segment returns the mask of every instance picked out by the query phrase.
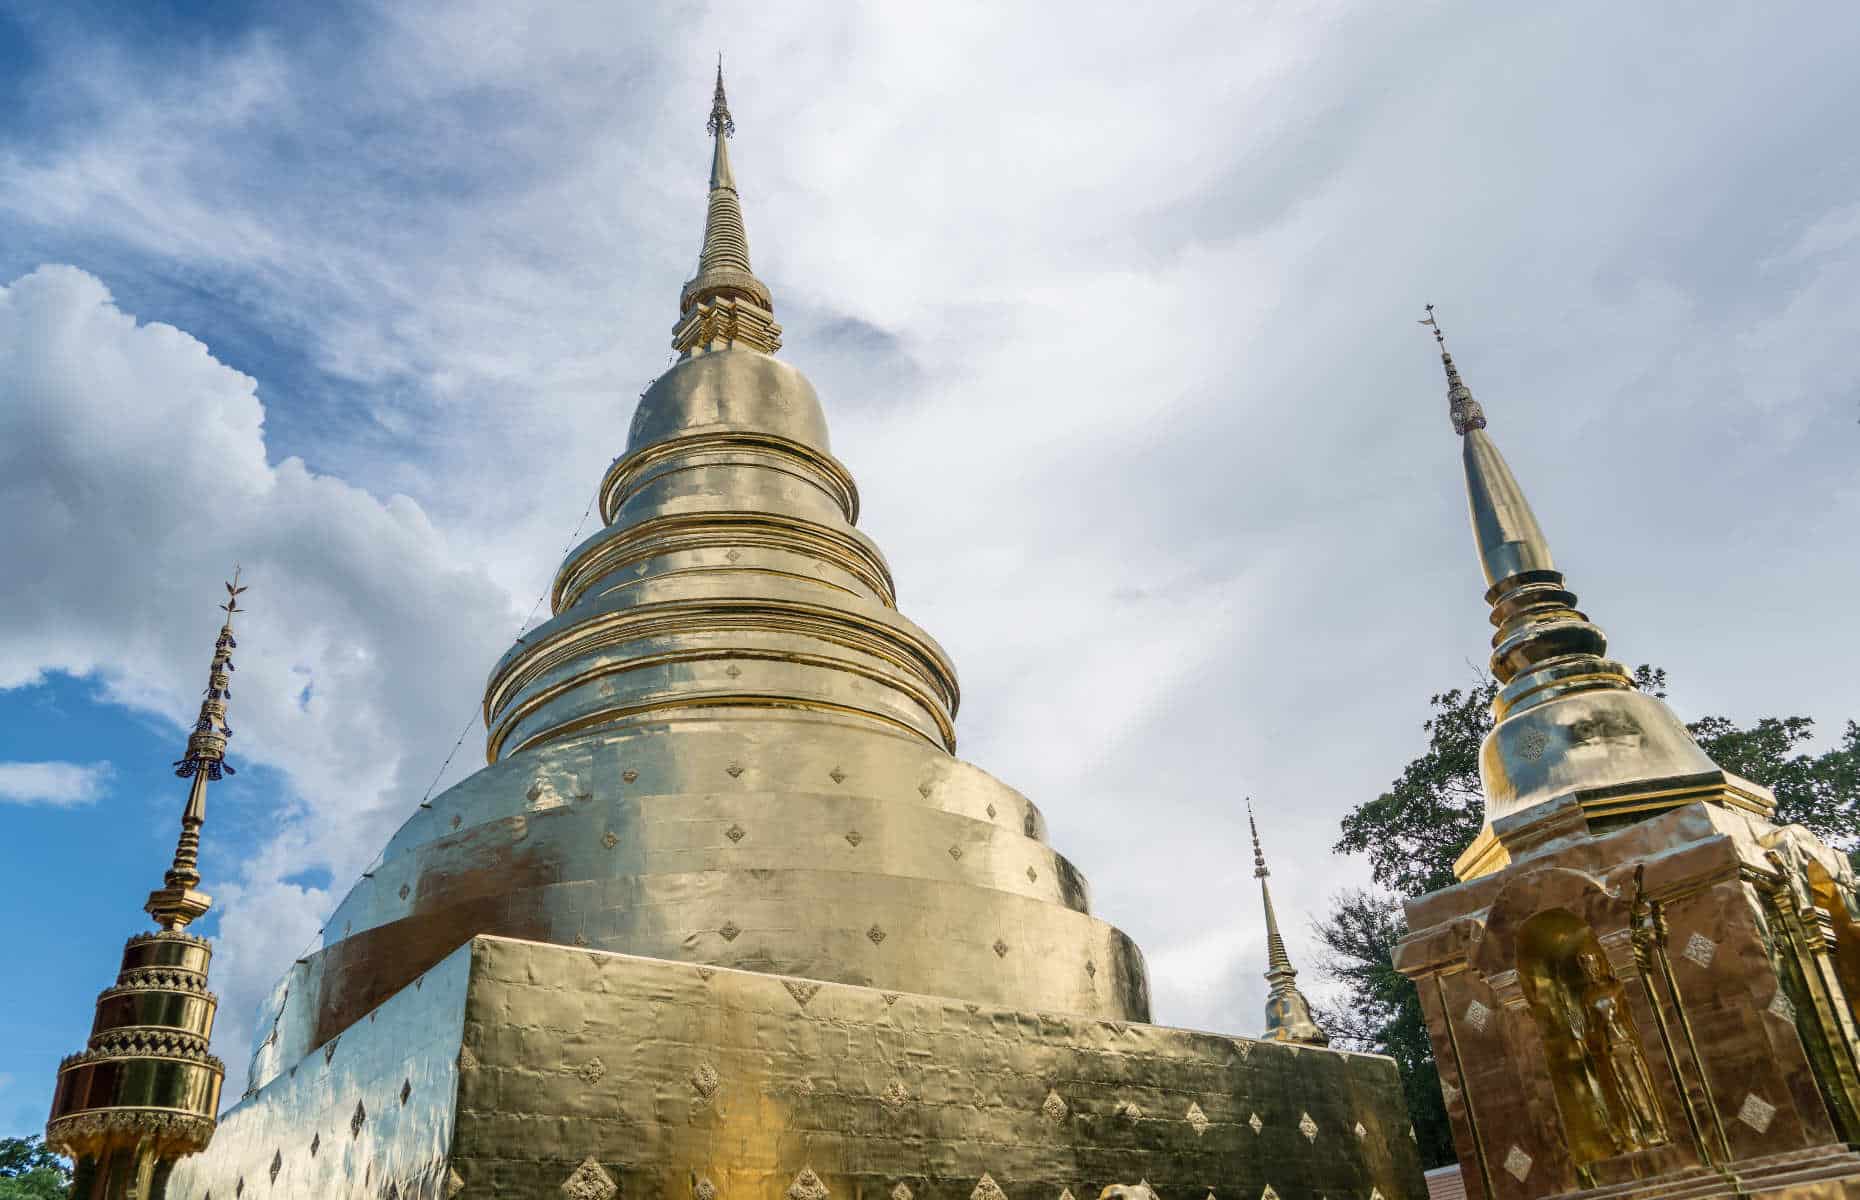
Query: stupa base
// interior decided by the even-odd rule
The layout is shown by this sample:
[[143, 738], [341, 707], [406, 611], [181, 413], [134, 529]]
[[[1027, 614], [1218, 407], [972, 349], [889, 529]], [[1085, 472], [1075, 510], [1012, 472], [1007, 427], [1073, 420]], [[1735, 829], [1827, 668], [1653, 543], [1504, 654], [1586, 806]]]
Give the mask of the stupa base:
[[1425, 1188], [1394, 1065], [1388, 1058], [1051, 1013], [1018, 1012], [942, 999], [481, 935], [224, 1115], [210, 1148], [176, 1166], [168, 1196], [358, 1197], [550, 1197], [692, 1200], [880, 1200], [1088, 1200], [1107, 1184], [1147, 1182], [1163, 1199], [1424, 1200]]

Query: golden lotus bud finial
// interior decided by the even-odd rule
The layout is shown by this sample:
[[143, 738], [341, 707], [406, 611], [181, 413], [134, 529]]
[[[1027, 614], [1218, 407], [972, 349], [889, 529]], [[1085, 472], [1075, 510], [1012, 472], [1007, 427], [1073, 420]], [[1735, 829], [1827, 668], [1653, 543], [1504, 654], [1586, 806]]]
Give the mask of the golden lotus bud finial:
[[714, 137], [731, 137], [736, 130], [728, 106], [723, 77], [722, 55], [720, 51], [718, 61], [712, 109], [706, 127], [708, 132]]
[[1450, 416], [1455, 432], [1463, 436], [1473, 429], [1482, 429], [1487, 426], [1483, 410], [1461, 378], [1446, 346], [1443, 331], [1439, 324], [1434, 305], [1430, 303], [1425, 305], [1427, 316], [1417, 323], [1430, 327], [1440, 351], [1449, 386], [1449, 404]]
[[1247, 802], [1248, 820], [1252, 838], [1255, 867], [1255, 876], [1262, 879], [1268, 877], [1270, 873], [1266, 865], [1261, 845], [1259, 833], [1249, 796]]

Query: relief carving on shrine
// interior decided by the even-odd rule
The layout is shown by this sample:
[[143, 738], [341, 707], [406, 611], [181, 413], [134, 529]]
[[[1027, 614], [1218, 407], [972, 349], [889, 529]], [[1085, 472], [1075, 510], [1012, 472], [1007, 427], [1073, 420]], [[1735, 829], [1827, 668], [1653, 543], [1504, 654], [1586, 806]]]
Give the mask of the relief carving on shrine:
[[1642, 1039], [1626, 986], [1636, 978], [1629, 916], [1634, 899], [1592, 875], [1565, 868], [1550, 868], [1515, 880], [1495, 899], [1471, 962], [1506, 1003], [1528, 1013], [1541, 1057], [1535, 1063], [1525, 1056], [1513, 1063], [1521, 1081], [1544, 1071], [1554, 1094], [1571, 1162], [1584, 1175], [1589, 1164], [1667, 1144], [1672, 1138], [1648, 1058], [1660, 1048]]

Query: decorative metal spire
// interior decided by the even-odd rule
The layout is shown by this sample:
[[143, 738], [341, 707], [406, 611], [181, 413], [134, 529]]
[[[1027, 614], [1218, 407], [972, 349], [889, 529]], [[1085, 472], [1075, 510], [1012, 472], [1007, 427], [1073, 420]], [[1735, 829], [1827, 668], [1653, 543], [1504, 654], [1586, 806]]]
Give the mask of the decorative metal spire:
[[1490, 586], [1527, 572], [1554, 571], [1554, 564], [1547, 541], [1517, 481], [1497, 447], [1486, 433], [1486, 418], [1446, 350], [1433, 305], [1426, 305], [1428, 316], [1419, 323], [1430, 326], [1440, 349], [1447, 377], [1449, 409], [1455, 431], [1463, 438], [1463, 456], [1472, 521], [1479, 553]]
[[235, 670], [231, 655], [237, 644], [232, 631], [234, 614], [242, 611], [236, 600], [247, 588], [239, 586], [240, 570], [237, 566], [232, 580], [225, 584], [228, 599], [219, 606], [226, 615], [217, 639], [205, 695], [183, 757], [173, 764], [176, 776], [193, 780], [181, 821], [181, 831], [164, 887], [151, 892], [145, 907], [163, 929], [178, 930], [207, 912], [212, 898], [195, 890], [200, 881], [197, 865], [200, 828], [204, 825], [207, 783], [235, 773], [225, 761], [225, 748], [233, 732], [225, 719], [230, 695], [230, 676]]
[[1463, 436], [1472, 430], [1486, 428], [1486, 420], [1482, 409], [1460, 377], [1450, 354], [1445, 345], [1444, 334], [1437, 320], [1435, 306], [1430, 303], [1425, 306], [1427, 317], [1419, 322], [1431, 328], [1440, 351], [1449, 386], [1449, 404], [1450, 416], [1455, 432]]
[[712, 111], [707, 124], [707, 131], [715, 138], [726, 138], [734, 135], [735, 127], [728, 108], [722, 73], [722, 56], [719, 52]]
[[205, 1149], [214, 1135], [225, 1066], [209, 1050], [218, 1000], [208, 989], [212, 944], [183, 928], [209, 910], [212, 898], [198, 891], [197, 857], [208, 782], [233, 773], [223, 756], [232, 731], [225, 722], [235, 641], [232, 626], [242, 591], [237, 568], [221, 607], [226, 615], [217, 639], [205, 695], [184, 756], [173, 764], [177, 776], [192, 780], [177, 846], [163, 887], [150, 893], [145, 908], [159, 928], [130, 937], [125, 944], [115, 985], [99, 995], [86, 1048], [62, 1060], [45, 1135], [46, 1145], [75, 1160], [72, 1196], [152, 1197], [161, 1195], [175, 1160]]
[[1329, 1037], [1313, 1018], [1308, 1001], [1295, 984], [1296, 972], [1287, 953], [1279, 928], [1267, 881], [1270, 875], [1262, 850], [1257, 826], [1249, 797], [1247, 806], [1254, 853], [1255, 877], [1259, 879], [1266, 920], [1269, 992], [1266, 1003], [1266, 1039], [1317, 1046], [1328, 1046]]
[[726, 144], [736, 131], [724, 87], [720, 54], [712, 105], [706, 128], [714, 141], [705, 232], [696, 275], [683, 287], [680, 303], [681, 317], [674, 330], [673, 348], [686, 355], [743, 346], [770, 354], [780, 347], [780, 328], [773, 320], [771, 293], [753, 273], [739, 198]]

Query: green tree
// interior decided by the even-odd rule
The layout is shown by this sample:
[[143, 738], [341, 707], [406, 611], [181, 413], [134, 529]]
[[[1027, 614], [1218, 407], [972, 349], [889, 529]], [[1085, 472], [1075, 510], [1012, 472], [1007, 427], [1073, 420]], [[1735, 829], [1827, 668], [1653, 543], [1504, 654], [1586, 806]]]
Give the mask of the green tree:
[[1393, 947], [1406, 931], [1399, 898], [1386, 892], [1355, 890], [1338, 895], [1331, 912], [1315, 929], [1326, 950], [1319, 968], [1343, 985], [1344, 1001], [1330, 1006], [1320, 1005], [1319, 1021], [1331, 1035], [1333, 1047], [1372, 1050], [1394, 1058], [1422, 1160], [1428, 1168], [1455, 1162], [1456, 1154], [1416, 986], [1392, 966]]
[[[1337, 852], [1367, 855], [1378, 891], [1343, 893], [1316, 930], [1327, 951], [1322, 968], [1343, 987], [1341, 1000], [1322, 1014], [1339, 1045], [1387, 1053], [1397, 1061], [1424, 1161], [1431, 1166], [1453, 1162], [1454, 1155], [1432, 1054], [1415, 987], [1392, 967], [1393, 948], [1406, 931], [1400, 898], [1436, 890], [1456, 882], [1451, 866], [1483, 825], [1483, 804], [1478, 767], [1478, 749], [1492, 725], [1490, 706], [1499, 685], [1488, 679], [1468, 688], [1445, 691], [1430, 698], [1431, 713], [1423, 725], [1428, 744], [1383, 794], [1354, 808], [1343, 820]], [[1808, 717], [1764, 718], [1746, 728], [1722, 716], [1708, 716], [1687, 726], [1706, 754], [1726, 769], [1769, 786], [1776, 793], [1778, 822], [1803, 824], [1831, 844], [1860, 856], [1860, 723], [1848, 720], [1840, 744], [1817, 755], [1802, 748], [1813, 737], [1813, 721]], [[1633, 671], [1636, 687], [1664, 698], [1665, 671], [1644, 664]]]
[[24, 1138], [0, 1137], [0, 1200], [64, 1200], [69, 1194], [70, 1174], [62, 1158], [44, 1147], [38, 1136]]

